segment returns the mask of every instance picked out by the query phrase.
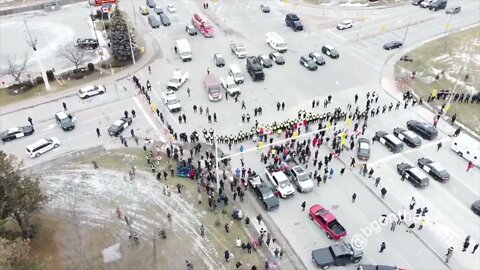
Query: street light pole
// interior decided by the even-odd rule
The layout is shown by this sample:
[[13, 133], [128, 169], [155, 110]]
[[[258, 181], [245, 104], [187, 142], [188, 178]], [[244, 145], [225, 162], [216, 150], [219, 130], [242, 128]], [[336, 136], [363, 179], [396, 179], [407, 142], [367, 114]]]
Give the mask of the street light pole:
[[[37, 51], [37, 43], [38, 41], [36, 37], [33, 37], [31, 33], [25, 18], [24, 19], [24, 23], [26, 28], [27, 34], [27, 42], [29, 46], [33, 49], [34, 53], [34, 55]], [[46, 90], [50, 92], [51, 88], [42, 63], [40, 57], [37, 57], [37, 59], [40, 70], [45, 86]]]
[[132, 42], [131, 33], [127, 28], [129, 38], [129, 42], [131, 51], [132, 61], [133, 59], [133, 64], [137, 64], [136, 63], [135, 57], [134, 50]]
[[410, 24], [411, 20], [411, 17], [409, 17], [409, 18], [406, 30], [405, 29], [405, 33], [403, 39], [402, 44], [404, 44], [406, 39]]
[[135, 10], [134, 1], [132, 0], [131, 3], [132, 1], [132, 6], [134, 18], [134, 24], [136, 28], [136, 14]]
[[449, 17], [447, 23], [445, 27], [444, 39], [444, 43], [442, 49], [442, 51], [444, 51], [446, 47], [447, 41], [448, 31], [450, 27], [450, 23], [452, 16], [452, 14], [449, 14]]

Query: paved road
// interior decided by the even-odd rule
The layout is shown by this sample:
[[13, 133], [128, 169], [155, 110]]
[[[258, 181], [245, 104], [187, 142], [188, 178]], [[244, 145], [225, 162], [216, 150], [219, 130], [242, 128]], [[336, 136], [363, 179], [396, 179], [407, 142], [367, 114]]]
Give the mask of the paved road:
[[[283, 25], [284, 14], [293, 9], [279, 1], [270, 1], [272, 12], [268, 14], [260, 13], [257, 2], [236, 0], [212, 5], [210, 10], [205, 12], [194, 1], [177, 1], [177, 14], [170, 14], [173, 26], [150, 30], [145, 17], [138, 14], [138, 3], [132, 8], [125, 2], [125, 10], [141, 34], [151, 36], [161, 44], [162, 56], [151, 63], [152, 75], [145, 68], [136, 74], [142, 82], [150, 80], [153, 86], [152, 99], [157, 104], [161, 103], [159, 98], [174, 70], [179, 68], [190, 73], [190, 79], [178, 92], [188, 124], [177, 123], [178, 114], [172, 115], [162, 109], [168, 121], [176, 131], [184, 130], [188, 132], [213, 127], [219, 134], [229, 134], [251, 129], [255, 119], [264, 124], [294, 118], [300, 108], [310, 111], [312, 98], [319, 98], [322, 102], [330, 93], [333, 97], [333, 103], [327, 110], [352, 103], [355, 92], [360, 95], [360, 107], [364, 106], [366, 92], [375, 90], [380, 94], [379, 105], [394, 102], [393, 98], [379, 87], [380, 73], [385, 63], [395, 52], [382, 51], [381, 46], [392, 39], [403, 39], [410, 16], [411, 22], [405, 44], [409, 46], [444, 32], [447, 18], [443, 11], [435, 13], [408, 5], [393, 9], [371, 10], [339, 10], [332, 7], [325, 8], [327, 16], [323, 16], [323, 10], [296, 6], [296, 11], [305, 21], [307, 31], [295, 33]], [[411, 269], [448, 269], [435, 253], [443, 255], [450, 244], [454, 243], [456, 250], [450, 264], [453, 269], [479, 269], [480, 261], [473, 255], [460, 252], [460, 245], [467, 234], [472, 235], [473, 244], [480, 240], [479, 219], [471, 213], [469, 207], [479, 196], [479, 169], [465, 173], [466, 162], [452, 153], [448, 147], [453, 128], [442, 121], [439, 126], [441, 133], [437, 141], [444, 141], [443, 155], [435, 155], [435, 143], [425, 143], [421, 148], [391, 155], [380, 145], [374, 145], [370, 165], [374, 166], [377, 174], [382, 177], [382, 184], [389, 192], [384, 203], [378, 198], [379, 188], [375, 188], [370, 180], [359, 177], [356, 171], [349, 171], [308, 194], [298, 194], [293, 198], [281, 202], [280, 210], [269, 214], [308, 268], [312, 268], [310, 253], [312, 249], [332, 244], [299, 208], [304, 199], [308, 205], [319, 203], [331, 209], [349, 231], [348, 241], [380, 219], [381, 215], [405, 209], [412, 195], [416, 197], [418, 206], [427, 206], [430, 211], [426, 216], [436, 223], [435, 228], [446, 229], [451, 238], [446, 240], [432, 230], [416, 231], [419, 237], [406, 233], [404, 225], [397, 227], [397, 231], [391, 232], [388, 225], [368, 238], [363, 262], [396, 265]], [[144, 102], [134, 95], [131, 81], [120, 81], [118, 97], [113, 86], [108, 86], [108, 93], [87, 104], [74, 97], [65, 99], [71, 110], [77, 111], [79, 128], [66, 135], [54, 125], [53, 114], [61, 108], [61, 102], [51, 103], [29, 110], [2, 116], [0, 123], [2, 129], [17, 124], [18, 118], [23, 124], [28, 114], [43, 121], [33, 137], [4, 145], [2, 149], [23, 157], [25, 145], [35, 138], [54, 135], [69, 141], [68, 145], [60, 147], [57, 153], [49, 153], [39, 159], [27, 161], [27, 165], [35, 164], [45, 159], [59, 157], [61, 153], [90, 146], [94, 142], [120, 145], [104, 136], [98, 141], [93, 130], [99, 125], [104, 132], [110, 122], [121, 116], [124, 109], [135, 108], [139, 116], [134, 126], [139, 134], [162, 136], [162, 126], [155, 121]], [[287, 64], [266, 69], [266, 81], [253, 83], [244, 69], [244, 61], [236, 59], [229, 51], [228, 43], [235, 42], [244, 44], [249, 54], [269, 53], [271, 49], [264, 43], [264, 33], [275, 30], [286, 39], [290, 50], [285, 56]], [[236, 63], [245, 71], [246, 81], [240, 87], [248, 110], [240, 110], [241, 105], [230, 99], [215, 103], [209, 102], [202, 86], [202, 79], [208, 68], [219, 77], [227, 76], [227, 68], [216, 68], [213, 63], [213, 55], [216, 51], [225, 55], [227, 64]], [[394, 166], [403, 160], [413, 163], [423, 155], [434, 157], [450, 171], [453, 180], [442, 185], [433, 181], [425, 190], [418, 190], [399, 180]], [[391, 130], [397, 126], [404, 126], [406, 121], [413, 118], [430, 120], [433, 116], [427, 111], [419, 107], [409, 110], [401, 110], [370, 119], [366, 137], [371, 138], [376, 130]], [[340, 59], [326, 59], [327, 64], [315, 72], [308, 71], [297, 63], [299, 56], [318, 50], [325, 43], [333, 44], [340, 53]], [[194, 12], [199, 12], [215, 23], [216, 36], [212, 39], [187, 36], [183, 28]], [[473, 1], [449, 1], [462, 3], [464, 12], [451, 18], [451, 28], [462, 27], [479, 21], [474, 12], [480, 3]], [[193, 62], [183, 63], [175, 54], [173, 48], [177, 38], [188, 38], [193, 51]], [[195, 104], [216, 113], [220, 122], [209, 124], [205, 115], [194, 114], [191, 107]], [[339, 18], [357, 18], [355, 28], [341, 32], [333, 28]], [[244, 154], [247, 166], [263, 172], [258, 153]], [[240, 115], [248, 112], [252, 117], [252, 123], [242, 123]], [[277, 100], [287, 104], [285, 111], [277, 112], [275, 106]], [[253, 108], [263, 106], [264, 112], [260, 117], [253, 117]], [[377, 253], [382, 240], [388, 244], [384, 255]], [[333, 168], [338, 172], [343, 165], [340, 161], [334, 161]], [[353, 191], [360, 195], [353, 205], [350, 200]], [[320, 157], [330, 150], [322, 147]], [[245, 148], [253, 147], [254, 143], [244, 143]], [[312, 111], [325, 112], [321, 106]], [[191, 98], [185, 91], [191, 87]], [[419, 18], [427, 18], [424, 22], [415, 21]], [[342, 160], [349, 161], [348, 154]], [[127, 87], [127, 92], [123, 92], [123, 86]]]

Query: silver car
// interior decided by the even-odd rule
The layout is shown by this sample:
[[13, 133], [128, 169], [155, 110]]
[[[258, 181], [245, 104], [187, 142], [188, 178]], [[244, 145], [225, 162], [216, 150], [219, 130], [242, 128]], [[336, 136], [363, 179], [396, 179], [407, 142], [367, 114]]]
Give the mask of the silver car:
[[359, 140], [358, 138], [357, 157], [358, 159], [366, 161], [370, 158], [370, 142], [368, 139], [364, 138], [360, 138]]

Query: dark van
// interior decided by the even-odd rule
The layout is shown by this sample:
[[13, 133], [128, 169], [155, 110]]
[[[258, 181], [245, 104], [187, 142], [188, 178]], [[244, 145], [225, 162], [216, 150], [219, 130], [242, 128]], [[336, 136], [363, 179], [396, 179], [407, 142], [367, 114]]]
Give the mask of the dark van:
[[372, 141], [378, 141], [386, 146], [389, 151], [395, 153], [401, 152], [403, 149], [403, 143], [396, 137], [392, 134], [388, 134], [387, 132], [382, 131], [378, 131], [373, 138]]
[[447, 5], [447, 0], [438, 0], [430, 4], [429, 9], [435, 11], [442, 10], [440, 9], [445, 9]]

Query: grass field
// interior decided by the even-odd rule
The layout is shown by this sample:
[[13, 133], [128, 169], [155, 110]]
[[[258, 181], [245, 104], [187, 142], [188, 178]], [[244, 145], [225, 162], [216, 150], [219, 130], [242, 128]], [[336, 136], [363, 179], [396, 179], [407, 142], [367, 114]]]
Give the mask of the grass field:
[[[395, 72], [397, 79], [409, 76], [413, 70], [416, 72], [416, 78], [410, 82], [409, 87], [415, 91], [419, 96], [423, 96], [425, 100], [435, 88], [438, 92], [443, 89], [453, 91], [456, 93], [478, 93], [480, 86], [480, 27], [475, 27], [449, 35], [445, 38], [443, 37], [428, 43], [408, 53], [408, 56], [413, 59], [413, 62], [408, 62], [400, 61], [396, 63]], [[480, 134], [480, 106], [477, 104], [463, 103], [451, 103], [451, 107], [447, 113], [450, 116], [457, 113], [457, 120], [476, 132]], [[441, 100], [437, 100], [430, 104], [436, 107], [439, 107], [447, 101]], [[465, 80], [465, 74], [469, 74], [469, 78]], [[440, 77], [436, 80], [437, 73]]]

